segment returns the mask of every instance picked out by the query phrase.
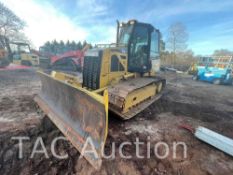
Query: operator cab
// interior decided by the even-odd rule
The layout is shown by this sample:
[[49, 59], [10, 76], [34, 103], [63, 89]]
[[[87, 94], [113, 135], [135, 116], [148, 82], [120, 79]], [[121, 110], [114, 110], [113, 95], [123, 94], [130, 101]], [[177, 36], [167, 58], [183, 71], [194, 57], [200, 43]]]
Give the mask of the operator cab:
[[12, 60], [20, 60], [21, 58], [21, 54], [29, 54], [30, 52], [30, 46], [28, 44], [19, 42], [14, 42], [10, 43], [11, 54], [10, 57], [14, 59]]
[[30, 53], [30, 48], [29, 44], [25, 43], [16, 42], [12, 42], [11, 44], [10, 42], [10, 47], [12, 52], [21, 53]]
[[151, 60], [158, 60], [159, 58], [159, 48], [160, 34], [159, 30], [155, 29], [152, 25], [144, 23], [137, 22], [136, 20], [132, 20], [126, 23], [122, 23], [118, 25], [117, 34], [117, 45], [123, 45], [127, 47], [128, 59], [128, 71], [131, 72], [145, 73], [150, 71], [152, 68], [153, 61]]

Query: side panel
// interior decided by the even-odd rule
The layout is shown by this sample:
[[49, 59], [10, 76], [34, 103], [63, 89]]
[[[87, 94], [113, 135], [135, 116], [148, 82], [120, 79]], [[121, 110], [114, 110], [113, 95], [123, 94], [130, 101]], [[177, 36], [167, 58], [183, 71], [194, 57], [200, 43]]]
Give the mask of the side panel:
[[[110, 85], [117, 83], [127, 72], [127, 55], [120, 52], [120, 50], [115, 49], [111, 49], [109, 54], [108, 57], [107, 57], [103, 59], [108, 60], [108, 65], [104, 65], [107, 66], [108, 66], [108, 82], [106, 82], [105, 86], [112, 84]], [[103, 79], [104, 81], [104, 78]]]

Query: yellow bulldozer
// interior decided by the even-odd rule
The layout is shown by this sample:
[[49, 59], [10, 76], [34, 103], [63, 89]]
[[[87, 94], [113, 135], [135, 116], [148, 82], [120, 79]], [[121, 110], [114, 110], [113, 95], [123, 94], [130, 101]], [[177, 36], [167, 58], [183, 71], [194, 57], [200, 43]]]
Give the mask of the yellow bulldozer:
[[10, 44], [10, 48], [11, 50], [9, 55], [9, 59], [15, 64], [17, 64], [29, 66], [39, 66], [39, 56], [33, 53], [32, 52], [30, 48], [29, 44], [22, 42], [11, 42]]
[[96, 48], [90, 49], [85, 52], [83, 70], [82, 72], [75, 75], [53, 71], [49, 73], [41, 72], [38, 73], [42, 83], [42, 88], [40, 94], [34, 98], [39, 106], [63, 133], [74, 146], [81, 152], [86, 144], [87, 139], [92, 141], [97, 154], [93, 154], [89, 152], [83, 155], [96, 169], [100, 168], [102, 163], [102, 155], [108, 131], [108, 111], [111, 111], [124, 120], [130, 119], [139, 113], [161, 97], [163, 89], [166, 83], [166, 80], [157, 76], [156, 73], [160, 67], [160, 32], [150, 24], [139, 22], [135, 20], [131, 20], [125, 23], [121, 23], [117, 22], [117, 35], [115, 44], [100, 45]]
[[4, 48], [0, 49], [0, 67], [4, 67], [8, 66], [11, 62], [15, 64], [23, 65], [28, 66], [39, 66], [39, 56], [33, 53], [32, 52], [30, 48], [29, 44], [22, 42], [10, 42], [6, 48], [6, 49]]

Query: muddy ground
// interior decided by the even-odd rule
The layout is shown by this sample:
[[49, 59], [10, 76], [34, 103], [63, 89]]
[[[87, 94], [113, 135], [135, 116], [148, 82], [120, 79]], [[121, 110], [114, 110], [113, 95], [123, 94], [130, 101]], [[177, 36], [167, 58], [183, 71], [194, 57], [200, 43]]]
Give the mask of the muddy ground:
[[[34, 70], [3, 71], [0, 72], [0, 174], [94, 174], [140, 174], [165, 175], [170, 174], [185, 175], [189, 174], [194, 175], [231, 175], [233, 171], [233, 158], [214, 148], [198, 140], [188, 131], [179, 127], [182, 124], [190, 125], [194, 127], [203, 126], [227, 136], [233, 139], [233, 86], [217, 86], [206, 83], [193, 81], [190, 76], [181, 74], [167, 73], [162, 74], [167, 80], [167, 87], [163, 97], [133, 119], [126, 121], [122, 121], [118, 119], [114, 115], [110, 113], [109, 132], [105, 148], [105, 154], [110, 155], [114, 143], [117, 150], [123, 141], [134, 143], [136, 138], [146, 144], [140, 145], [140, 155], [145, 158], [136, 158], [136, 149], [134, 144], [123, 147], [123, 153], [128, 156], [133, 156], [129, 159], [121, 159], [117, 151], [114, 159], [104, 159], [101, 170], [97, 171], [84, 159], [79, 157], [79, 154], [73, 146], [67, 141], [59, 141], [55, 150], [63, 156], [66, 152], [70, 157], [61, 160], [52, 156], [51, 151], [51, 143], [54, 137], [63, 136], [59, 131], [41, 112], [33, 100], [34, 96], [39, 92], [40, 86], [40, 82], [36, 75]], [[160, 141], [169, 144], [169, 155], [165, 159], [161, 159], [154, 154], [154, 146]], [[48, 158], [43, 154], [38, 154], [30, 159], [37, 137], [41, 137], [48, 153]], [[176, 158], [174, 158], [172, 153], [173, 143], [184, 142], [187, 144], [187, 157], [184, 157], [182, 147], [178, 147], [176, 151]], [[22, 158], [18, 158], [20, 145], [18, 141], [11, 138], [15, 136], [23, 136], [30, 140], [24, 140]], [[164, 155], [164, 147], [160, 147], [158, 150], [159, 155]], [[147, 146], [149, 141], [150, 147]]]

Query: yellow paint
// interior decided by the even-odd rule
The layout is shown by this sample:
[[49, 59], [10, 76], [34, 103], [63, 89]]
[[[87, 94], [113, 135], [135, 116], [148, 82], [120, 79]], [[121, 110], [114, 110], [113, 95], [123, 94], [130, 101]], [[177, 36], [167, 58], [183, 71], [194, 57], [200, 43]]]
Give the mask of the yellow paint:
[[87, 94], [99, 102], [103, 104], [105, 104], [104, 100], [103, 95], [97, 94], [98, 93], [93, 92], [81, 87], [79, 82], [75, 82], [75, 80], [73, 79], [72, 81], [72, 77], [73, 78], [77, 78], [71, 75], [59, 72], [53, 71], [52, 71], [51, 75], [49, 75], [45, 73], [39, 71], [37, 72], [46, 76], [50, 76], [48, 77], [55, 79], [60, 82], [64, 84], [68, 85], [77, 89], [78, 90], [83, 92]]
[[81, 80], [77, 80], [79, 79], [75, 76], [63, 73], [62, 72], [52, 71], [51, 76], [55, 79], [62, 81], [63, 81], [72, 85], [76, 87], [82, 87], [82, 85], [80, 81]]
[[27, 62], [31, 63], [32, 66], [39, 66], [39, 56], [31, 53], [21, 53], [19, 57], [19, 59], [13, 59], [13, 63], [16, 64], [20, 64], [18, 65], [22, 64], [22, 61], [29, 61]]
[[[118, 48], [106, 48], [103, 53], [101, 69], [100, 78], [100, 88], [101, 88], [118, 83], [123, 77], [124, 75], [128, 74], [127, 69], [127, 55], [117, 51], [111, 51], [111, 49], [115, 50]], [[111, 71], [111, 60], [112, 56], [117, 56], [119, 63], [122, 65], [123, 69], [122, 71]], [[123, 57], [125, 58], [122, 58]]]
[[21, 65], [21, 60], [15, 60], [14, 58], [13, 63], [16, 64]]
[[[106, 117], [106, 124], [105, 133], [104, 144], [104, 146], [107, 138], [108, 132], [108, 116], [109, 102], [109, 98], [108, 100], [109, 97], [107, 88], [105, 91], [104, 89], [104, 96], [103, 94], [105, 107]], [[103, 148], [104, 150], [104, 147]]]
[[139, 104], [147, 99], [156, 95], [157, 85], [155, 84], [150, 84], [152, 85], [148, 85], [144, 87], [133, 91], [134, 92], [129, 93], [125, 99], [125, 102], [123, 107], [123, 111], [122, 113], [128, 112], [130, 109], [131, 108]]

